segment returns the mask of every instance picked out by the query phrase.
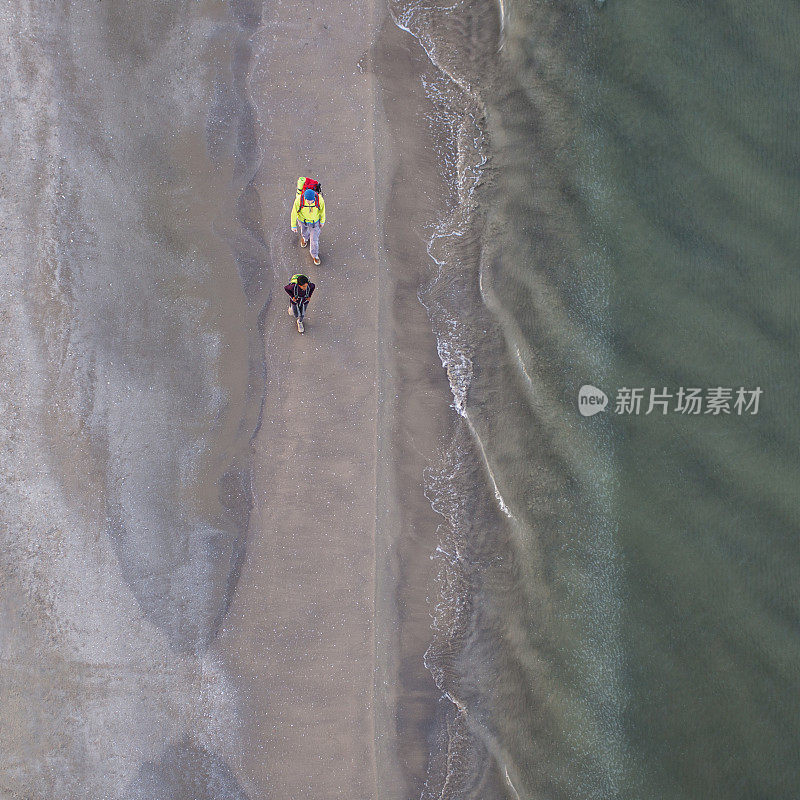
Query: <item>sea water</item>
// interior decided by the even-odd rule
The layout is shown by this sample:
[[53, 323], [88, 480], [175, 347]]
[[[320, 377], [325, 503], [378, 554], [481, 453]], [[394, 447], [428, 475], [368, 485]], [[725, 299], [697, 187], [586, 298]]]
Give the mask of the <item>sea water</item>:
[[[426, 662], [442, 698], [423, 797], [601, 798], [796, 797], [800, 792], [798, 674], [798, 413], [793, 366], [797, 347], [800, 163], [797, 98], [800, 13], [793, 3], [519, 2], [401, 2], [390, 4], [395, 23], [419, 40], [437, 74], [424, 80], [443, 175], [458, 199], [428, 227], [430, 281], [420, 289], [453, 394], [453, 439], [425, 478], [430, 502], [439, 513], [438, 596], [431, 598], [432, 631]], [[603, 391], [609, 404], [593, 417], [579, 413], [578, 392], [584, 384]], [[692, 388], [700, 407], [683, 402]]]

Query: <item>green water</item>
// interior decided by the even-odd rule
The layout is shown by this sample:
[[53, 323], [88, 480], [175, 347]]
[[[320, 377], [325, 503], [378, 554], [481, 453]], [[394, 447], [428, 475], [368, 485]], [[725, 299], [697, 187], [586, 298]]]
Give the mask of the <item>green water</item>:
[[594, 243], [600, 246], [611, 274], [610, 332], [614, 369], [610, 387], [762, 387], [759, 414], [615, 416], [619, 542], [624, 565], [621, 629], [628, 700], [622, 716], [628, 752], [624, 797], [796, 797], [800, 792], [800, 628], [798, 616], [800, 481], [796, 355], [798, 351], [800, 149], [798, 91], [800, 84], [800, 7], [795, 3], [672, 3], [611, 1], [600, 10], [591, 37], [592, 105], [585, 118], [584, 152], [591, 157], [595, 196], [588, 199]]
[[[447, 79], [427, 83], [433, 101], [470, 132], [475, 119], [484, 136], [451, 147], [483, 177], [463, 207], [470, 216], [440, 250], [432, 320], [463, 423], [448, 456], [458, 465], [431, 493], [450, 516], [442, 550], [460, 554], [447, 568], [460, 578], [442, 588], [431, 664], [453, 708], [423, 797], [643, 798], [790, 798], [800, 796], [800, 622], [798, 618], [800, 443], [795, 363], [798, 350], [800, 150], [800, 7], [793, 3], [521, 2], [505, 2], [503, 30], [492, 29], [496, 3], [406, 4], [402, 24], [417, 36]], [[730, 414], [679, 414], [672, 396], [666, 414], [646, 413], [650, 389], [676, 394], [681, 389], [731, 389]], [[588, 382], [610, 394], [610, 409], [589, 419], [577, 414], [577, 389]], [[621, 388], [640, 388], [645, 398], [639, 415], [614, 413]], [[762, 391], [757, 414], [735, 409], [738, 388]], [[443, 637], [441, 619], [452, 619], [453, 635]], [[469, 587], [456, 599], [447, 592], [452, 585]]]

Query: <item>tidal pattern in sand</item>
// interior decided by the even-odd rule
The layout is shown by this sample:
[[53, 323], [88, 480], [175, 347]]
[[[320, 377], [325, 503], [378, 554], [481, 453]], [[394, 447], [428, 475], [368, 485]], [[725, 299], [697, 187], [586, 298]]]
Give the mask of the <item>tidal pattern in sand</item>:
[[96, 3], [51, 4], [32, 1], [5, 7], [3, 18], [3, 294], [2, 398], [3, 518], [0, 568], [3, 585], [2, 793], [29, 797], [166, 797], [189, 791], [194, 796], [242, 796], [226, 764], [226, 743], [237, 729], [228, 678], [209, 649], [235, 586], [250, 510], [250, 440], [258, 426], [264, 382], [258, 317], [265, 300], [259, 278], [264, 257], [250, 185], [257, 158], [253, 113], [244, 89], [249, 37], [259, 23], [258, 4]]

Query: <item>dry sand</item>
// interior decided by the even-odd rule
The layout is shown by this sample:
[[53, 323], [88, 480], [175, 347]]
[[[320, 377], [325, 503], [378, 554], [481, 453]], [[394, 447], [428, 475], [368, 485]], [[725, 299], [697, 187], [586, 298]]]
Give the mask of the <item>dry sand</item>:
[[[419, 70], [426, 66], [423, 50], [369, 2], [298, 9], [298, 5], [272, 7], [258, 32], [250, 91], [260, 119], [259, 144], [264, 158], [257, 183], [268, 228], [275, 290], [265, 320], [267, 388], [262, 427], [255, 443], [254, 498], [246, 560], [217, 648], [239, 686], [244, 724], [235, 770], [246, 789], [259, 796], [349, 798], [418, 796], [429, 750], [426, 737], [438, 695], [421, 659], [431, 631], [426, 597], [437, 518], [423, 494], [422, 471], [434, 453], [448, 415], [450, 397], [417, 290], [428, 268], [423, 239], [412, 226], [430, 213], [424, 190], [435, 190], [436, 170], [421, 109]], [[315, 267], [289, 231], [289, 206], [297, 174], [319, 176], [325, 192], [328, 221], [321, 236], [321, 266]], [[318, 285], [301, 338], [287, 314], [283, 283], [301, 269]]]
[[[241, 747], [237, 759], [243, 785], [255, 796], [362, 798], [403, 794], [384, 758], [379, 791], [376, 733], [376, 714], [376, 583], [377, 455], [379, 399], [379, 276], [381, 260], [377, 228], [375, 157], [375, 87], [367, 56], [375, 34], [375, 8], [369, 3], [272, 6], [258, 31], [250, 91], [260, 119], [259, 144], [264, 158], [257, 185], [268, 230], [274, 287], [265, 322], [267, 388], [262, 427], [255, 443], [254, 502], [247, 552], [236, 593], [217, 646], [241, 693]], [[324, 184], [328, 221], [321, 238], [322, 265], [316, 268], [289, 230], [289, 208], [297, 174], [318, 176]], [[305, 336], [299, 336], [288, 314], [283, 285], [298, 271], [305, 271], [318, 286], [309, 307]]]

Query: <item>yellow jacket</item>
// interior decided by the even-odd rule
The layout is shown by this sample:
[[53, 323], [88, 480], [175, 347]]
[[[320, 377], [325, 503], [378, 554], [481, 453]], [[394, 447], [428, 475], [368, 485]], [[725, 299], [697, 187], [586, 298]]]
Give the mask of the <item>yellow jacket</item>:
[[326, 219], [324, 198], [319, 193], [319, 208], [314, 205], [304, 204], [302, 210], [300, 210], [301, 195], [297, 196], [293, 205], [291, 213], [291, 227], [296, 228], [299, 219], [307, 224], [318, 221], [323, 225]]

